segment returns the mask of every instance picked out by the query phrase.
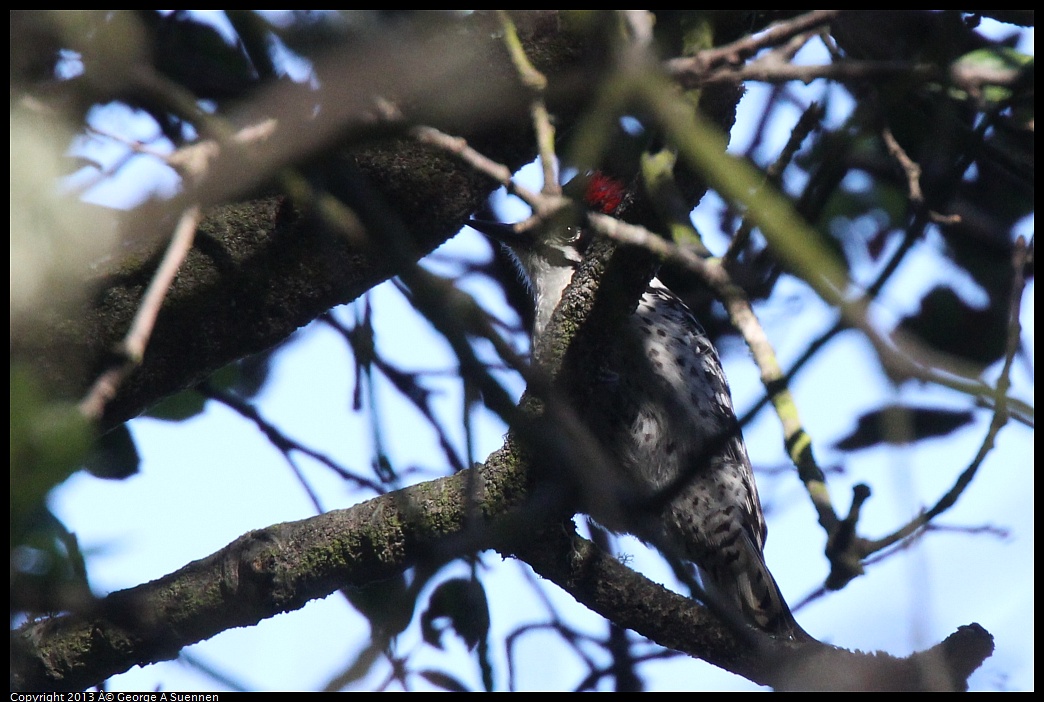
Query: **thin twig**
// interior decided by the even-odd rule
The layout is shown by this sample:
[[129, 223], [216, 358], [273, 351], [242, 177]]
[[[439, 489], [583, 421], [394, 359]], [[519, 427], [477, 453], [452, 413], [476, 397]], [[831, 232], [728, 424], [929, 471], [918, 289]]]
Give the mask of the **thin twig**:
[[954, 505], [975, 476], [978, 470], [993, 447], [998, 433], [1008, 420], [1007, 403], [1007, 391], [1010, 385], [1010, 372], [1014, 357], [1020, 345], [1021, 331], [1020, 313], [1025, 284], [1024, 270], [1029, 248], [1024, 238], [1019, 236], [1015, 244], [1012, 260], [1014, 280], [1011, 292], [1008, 333], [1004, 363], [994, 392], [995, 404], [993, 418], [986, 435], [976, 455], [948, 492], [939, 499], [936, 504], [890, 535], [867, 543], [867, 554], [887, 547], [911, 535]]
[[890, 129], [886, 127], [882, 131], [882, 136], [888, 151], [899, 164], [906, 176], [909, 200], [917, 205], [922, 204], [924, 200], [920, 185], [921, 168], [914, 160], [910, 158], [895, 138]]
[[[456, 473], [473, 464], [469, 456], [463, 464], [453, 447], [446, 430], [437, 419], [431, 404], [431, 392], [420, 384], [417, 377], [421, 375], [431, 375], [435, 372], [406, 372], [397, 368], [374, 351], [362, 352], [358, 349], [357, 330], [346, 327], [329, 311], [318, 318], [334, 328], [352, 348], [357, 360], [365, 353], [370, 353], [368, 363], [376, 367], [394, 386], [424, 417], [437, 433], [440, 445], [448, 462]], [[460, 377], [460, 369], [453, 369], [452, 376]]]
[[185, 210], [176, 227], [169, 246], [144, 295], [129, 330], [118, 349], [125, 362], [104, 372], [99, 376], [86, 396], [80, 403], [79, 409], [86, 417], [96, 420], [102, 416], [105, 406], [116, 394], [120, 385], [129, 373], [140, 364], [163, 302], [183, 261], [191, 248], [201, 215], [200, 207], [194, 205]]
[[191, 248], [201, 215], [200, 207], [192, 205], [183, 215], [176, 228], [170, 245], [143, 298], [137, 315], [123, 344], [123, 350], [126, 356], [135, 363], [140, 362], [160, 309], [168, 291], [181, 265]]
[[509, 193], [518, 197], [535, 210], [541, 209], [545, 201], [542, 196], [514, 182], [511, 171], [505, 166], [490, 159], [468, 145], [467, 141], [460, 137], [454, 137], [430, 126], [417, 126], [410, 130], [411, 135], [419, 141], [439, 148], [457, 157], [470, 166], [477, 172], [483, 174], [506, 188]]
[[[823, 107], [817, 103], [813, 102], [805, 110], [792, 131], [787, 143], [777, 159], [766, 171], [766, 182], [774, 185], [778, 184], [784, 170], [790, 163], [804, 141], [812, 131], [818, 127], [824, 115], [825, 111]], [[745, 215], [722, 260], [723, 265], [728, 266], [730, 262], [735, 260], [745, 247], [754, 228], [753, 223]]]
[[667, 62], [666, 71], [684, 84], [688, 81], [699, 81], [701, 76], [709, 70], [724, 64], [738, 64], [765, 48], [781, 44], [795, 36], [817, 28], [829, 22], [839, 14], [840, 10], [818, 10], [772, 25], [765, 31], [755, 36], [749, 36], [726, 45], [702, 51], [690, 58], [678, 58]]
[[151, 156], [165, 162], [171, 154], [152, 147], [140, 140], [130, 138], [118, 133], [112, 132], [92, 124], [86, 124], [84, 128], [86, 132], [114, 141], [127, 147], [134, 153]]
[[206, 398], [219, 402], [251, 422], [263, 433], [270, 443], [278, 449], [290, 465], [319, 513], [324, 511], [319, 502], [317, 496], [306, 480], [291, 456], [291, 452], [296, 451], [304, 454], [333, 470], [342, 479], [353, 482], [359, 486], [373, 490], [376, 494], [383, 494], [386, 490], [382, 484], [351, 472], [339, 465], [329, 457], [290, 438], [263, 417], [254, 406], [231, 393], [222, 391], [209, 384], [205, 383], [197, 388]]
[[[908, 198], [917, 208], [925, 204], [920, 182], [922, 172], [918, 163], [909, 157], [890, 129], [886, 127], [882, 131], [882, 137], [889, 153], [898, 163], [906, 176], [907, 184]], [[928, 211], [929, 218], [934, 222], [940, 224], [958, 224], [961, 220], [960, 215], [944, 215], [934, 211]]]
[[726, 66], [698, 74], [688, 74], [679, 77], [679, 82], [686, 87], [748, 81], [775, 83], [798, 81], [807, 84], [820, 79], [842, 82], [888, 79], [898, 79], [947, 83], [966, 90], [973, 97], [979, 93], [983, 85], [1012, 86], [1022, 79], [1019, 70], [983, 70], [965, 69], [948, 72], [934, 64], [903, 61], [844, 60], [829, 64], [799, 65], [778, 61], [776, 56], [770, 55], [746, 65], [734, 67]]
[[558, 179], [558, 162], [554, 148], [555, 130], [544, 100], [544, 96], [548, 83], [547, 79], [528, 59], [514, 23], [506, 10], [498, 10], [497, 14], [504, 32], [504, 42], [521, 81], [534, 94], [530, 104], [530, 111], [537, 137], [537, 145], [543, 172], [543, 182], [542, 193], [550, 195], [560, 195], [561, 189]]
[[[206, 139], [183, 147], [166, 157], [167, 163], [184, 177], [192, 179], [197, 182], [201, 180], [207, 175], [212, 161], [220, 155], [223, 145], [216, 139]], [[229, 145], [245, 146], [265, 140], [275, 132], [278, 122], [274, 119], [270, 118], [243, 128], [230, 136]]]
[[930, 64], [918, 64], [902, 61], [865, 61], [849, 60], [836, 63], [813, 65], [799, 65], [758, 60], [751, 64], [734, 68], [721, 68], [704, 75], [700, 84], [705, 85], [751, 81], [774, 83], [797, 81], [807, 84], [822, 79], [840, 82], [862, 81], [874, 79], [892, 79], [901, 77], [910, 80], [944, 80], [945, 74], [937, 66]]

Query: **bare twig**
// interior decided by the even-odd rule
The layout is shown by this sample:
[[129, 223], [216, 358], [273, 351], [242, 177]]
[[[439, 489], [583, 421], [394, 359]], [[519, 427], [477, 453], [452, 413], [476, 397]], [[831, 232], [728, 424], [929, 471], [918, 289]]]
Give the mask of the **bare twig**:
[[1009, 308], [1009, 320], [1005, 359], [994, 393], [995, 402], [993, 420], [976, 455], [948, 492], [939, 499], [935, 505], [918, 516], [889, 536], [866, 543], [867, 554], [879, 550], [909, 536], [954, 505], [975, 476], [978, 470], [993, 447], [998, 433], [1008, 420], [1007, 403], [1007, 393], [1010, 383], [1010, 372], [1014, 357], [1020, 345], [1021, 329], [1020, 315], [1022, 298], [1025, 287], [1024, 271], [1029, 249], [1024, 238], [1020, 236], [1015, 245], [1012, 260], [1014, 276]]
[[266, 420], [255, 407], [232, 394], [218, 389], [204, 382], [198, 389], [206, 398], [219, 402], [257, 426], [269, 442], [281, 452], [288, 462], [319, 513], [324, 511], [314, 491], [307, 482], [290, 454], [296, 451], [304, 454], [328, 467], [343, 479], [380, 494], [386, 493], [386, 487], [379, 483], [349, 471], [327, 456], [288, 437], [274, 425]]
[[889, 153], [895, 158], [906, 175], [909, 200], [918, 205], [922, 204], [924, 200], [920, 185], [921, 167], [907, 155], [905, 151], [895, 138], [890, 129], [886, 127], [882, 131], [882, 136]]
[[548, 82], [546, 77], [532, 65], [526, 54], [514, 23], [506, 11], [498, 10], [497, 14], [504, 32], [504, 41], [516, 69], [523, 83], [533, 94], [530, 104], [530, 111], [537, 137], [538, 150], [543, 171], [543, 180], [542, 193], [550, 195], [559, 195], [561, 190], [558, 178], [558, 163], [554, 148], [555, 130], [544, 100], [544, 95]]
[[509, 193], [518, 197], [536, 210], [542, 208], [544, 201], [542, 196], [514, 182], [511, 171], [507, 167], [488, 158], [468, 145], [467, 141], [460, 137], [454, 137], [430, 126], [418, 126], [411, 129], [410, 133], [419, 141], [439, 148], [459, 158], [478, 172], [485, 175], [506, 188]]
[[780, 56], [774, 52], [749, 64], [738, 66], [724, 66], [710, 70], [697, 71], [690, 67], [675, 76], [684, 87], [748, 81], [775, 83], [798, 81], [807, 84], [820, 79], [842, 82], [856, 82], [869, 80], [896, 79], [949, 83], [966, 91], [973, 97], [980, 96], [983, 85], [1012, 86], [1022, 79], [1020, 71], [1013, 69], [992, 70], [963, 67], [947, 71], [934, 64], [903, 61], [871, 60], [840, 60], [830, 64], [798, 65], [780, 60]]
[[[129, 138], [89, 124], [84, 127], [87, 131], [127, 146], [131, 153], [151, 156], [165, 163], [185, 178], [200, 179], [206, 175], [210, 164], [221, 152], [222, 146], [218, 140], [213, 138], [195, 142], [170, 153], [149, 146], [138, 140]], [[277, 125], [276, 120], [270, 118], [243, 128], [233, 134], [228, 143], [244, 146], [262, 141], [273, 134]]]
[[815, 65], [798, 65], [760, 59], [742, 67], [717, 69], [704, 75], [699, 84], [706, 85], [752, 81], [775, 83], [797, 81], [807, 84], [820, 79], [842, 82], [862, 81], [876, 79], [891, 79], [899, 77], [911, 80], [943, 80], [947, 75], [933, 64], [914, 64], [903, 61], [862, 61], [848, 60], [836, 63]]
[[201, 215], [199, 206], [191, 206], [183, 213], [164, 256], [142, 300], [130, 328], [120, 346], [119, 351], [124, 359], [123, 363], [102, 373], [97, 379], [80, 405], [80, 412], [95, 421], [101, 417], [106, 404], [116, 393], [120, 385], [133, 368], [140, 364], [162, 303], [184, 259], [191, 247]]
[[[889, 153], [896, 159], [906, 176], [909, 200], [917, 207], [923, 206], [924, 199], [920, 184], [921, 168], [914, 160], [910, 158], [894, 136], [889, 128], [884, 128], [882, 132], [882, 136]], [[941, 224], [958, 224], [962, 218], [958, 215], [944, 215], [930, 210], [928, 214], [932, 221]]]
[[[808, 106], [795, 126], [786, 145], [776, 160], [766, 171], [766, 182], [774, 185], [778, 184], [784, 170], [790, 163], [804, 141], [812, 131], [818, 127], [824, 115], [824, 108], [816, 102]], [[723, 265], [728, 266], [730, 262], [734, 261], [745, 246], [754, 228], [753, 224], [748, 218], [744, 217], [727, 251], [722, 257]]]
[[[222, 143], [216, 139], [208, 139], [183, 147], [166, 157], [166, 162], [184, 177], [197, 181], [202, 180], [207, 174], [211, 164], [222, 152]], [[270, 118], [243, 128], [231, 135], [228, 141], [228, 145], [246, 146], [263, 141], [271, 136], [277, 128], [277, 120]]]
[[140, 140], [130, 138], [118, 133], [107, 130], [93, 124], [85, 124], [84, 128], [86, 132], [114, 141], [127, 147], [134, 153], [151, 156], [165, 162], [171, 154], [152, 147]]
[[[367, 362], [375, 366], [416, 409], [420, 412], [437, 433], [439, 442], [447, 461], [454, 471], [458, 472], [473, 463], [469, 458], [463, 462], [456, 452], [445, 428], [437, 418], [431, 403], [430, 391], [421, 386], [417, 378], [422, 373], [401, 371], [373, 350], [363, 350], [359, 348], [358, 332], [345, 326], [328, 311], [319, 318], [336, 330], [350, 344], [357, 360], [357, 364], [361, 364], [362, 357], [369, 353]], [[452, 376], [460, 377], [459, 369], [453, 369]], [[372, 345], [372, 337], [364, 342]]]
[[144, 296], [138, 313], [124, 343], [124, 354], [135, 363], [139, 363], [155, 323], [159, 310], [181, 264], [191, 247], [201, 215], [199, 207], [190, 207], [183, 215], [176, 228], [171, 243]]
[[795, 36], [817, 28], [831, 21], [840, 12], [836, 10], [817, 10], [773, 25], [765, 31], [755, 36], [746, 37], [729, 44], [700, 52], [691, 58], [679, 58], [668, 61], [666, 67], [667, 73], [688, 87], [694, 87], [708, 70], [719, 67], [723, 64], [735, 65], [752, 56], [762, 49], [783, 43]]

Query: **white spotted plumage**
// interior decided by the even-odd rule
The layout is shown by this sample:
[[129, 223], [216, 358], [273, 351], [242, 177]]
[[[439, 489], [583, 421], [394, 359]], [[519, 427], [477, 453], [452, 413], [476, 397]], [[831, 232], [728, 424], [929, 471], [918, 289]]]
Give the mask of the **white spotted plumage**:
[[[715, 349], [690, 311], [669, 289], [654, 277], [622, 331], [620, 341], [604, 351], [601, 366], [592, 377], [599, 378], [587, 419], [601, 442], [615, 456], [630, 484], [651, 496], [664, 489], [676, 491], [655, 521], [656, 534], [592, 514], [612, 529], [634, 532], [667, 546], [699, 567], [704, 585], [717, 600], [739, 613], [751, 624], [776, 636], [803, 638], [807, 636], [796, 623], [764, 561], [765, 524], [751, 465], [734, 413], [730, 391]], [[510, 247], [528, 278], [536, 305], [534, 337], [542, 334], [579, 261], [578, 236], [551, 236], [535, 243], [513, 237]]]

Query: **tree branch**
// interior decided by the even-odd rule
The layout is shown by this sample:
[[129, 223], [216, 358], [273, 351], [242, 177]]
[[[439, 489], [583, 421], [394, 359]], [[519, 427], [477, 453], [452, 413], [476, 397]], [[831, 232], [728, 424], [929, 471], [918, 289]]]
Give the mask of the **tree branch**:
[[[962, 689], [968, 675], [992, 652], [992, 637], [975, 624], [957, 632], [969, 644], [951, 653], [933, 650], [907, 658], [848, 652], [815, 642], [802, 644], [766, 639], [756, 650], [702, 606], [637, 574], [571, 531], [536, 526], [523, 509], [526, 478], [510, 442], [491, 456], [485, 466], [381, 496], [344, 510], [249, 532], [219, 551], [155, 581], [106, 596], [92, 611], [51, 617], [26, 624], [12, 635], [12, 690], [80, 691], [131, 667], [173, 658], [181, 648], [234, 627], [248, 626], [344, 588], [382, 581], [420, 563], [435, 565], [472, 550], [492, 547], [520, 558], [596, 612], [667, 647], [702, 659], [763, 684], [795, 689]], [[466, 522], [477, 513], [485, 526]]]
[[[430, 61], [429, 45], [391, 54], [399, 40], [377, 55], [358, 52], [334, 56], [316, 69], [351, 77], [357, 82], [327, 82], [314, 99], [328, 105], [320, 122], [290, 113], [279, 104], [291, 102], [284, 85], [259, 95], [251, 107], [262, 114], [278, 114], [280, 127], [261, 144], [252, 144], [249, 152], [233, 138], [219, 145], [183, 195], [169, 201], [152, 201], [121, 218], [125, 246], [116, 254], [119, 260], [103, 278], [85, 266], [83, 278], [96, 278], [96, 295], [84, 308], [71, 316], [45, 310], [12, 332], [12, 357], [30, 359], [54, 396], [76, 399], [115, 362], [111, 351], [125, 334], [158, 261], [155, 249], [174, 227], [176, 216], [193, 202], [207, 205], [250, 194], [285, 166], [328, 153], [353, 135], [370, 140], [390, 127], [373, 124], [373, 100], [360, 102], [361, 95], [393, 95], [410, 100], [410, 118], [428, 115], [433, 123], [464, 124], [467, 117], [481, 116], [461, 131], [498, 161], [515, 170], [533, 157], [535, 148], [525, 128], [503, 128], [528, 101], [500, 44], [477, 24], [476, 49], [452, 74], [469, 73], [469, 83], [484, 86], [451, 109], [431, 99], [430, 84], [417, 84], [420, 61]], [[128, 376], [106, 409], [101, 424], [104, 430], [138, 415], [161, 398], [195, 384], [231, 361], [270, 348], [329, 308], [351, 300], [399, 271], [377, 247], [354, 246], [325, 231], [281, 196], [206, 210], [195, 244], [165, 300], [140, 367]], [[443, 152], [405, 140], [386, 140], [342, 155], [369, 179], [409, 226], [415, 260], [453, 235], [496, 186]], [[564, 49], [577, 41], [534, 13], [526, 16], [526, 47], [542, 58], [541, 69], [557, 72], [575, 70], [575, 55]], [[496, 110], [480, 109], [488, 99]]]

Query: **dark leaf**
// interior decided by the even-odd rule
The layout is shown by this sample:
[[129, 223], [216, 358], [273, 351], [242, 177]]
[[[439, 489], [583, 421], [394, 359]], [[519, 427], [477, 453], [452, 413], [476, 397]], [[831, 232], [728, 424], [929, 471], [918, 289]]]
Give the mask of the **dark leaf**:
[[261, 390], [268, 379], [275, 355], [295, 338], [291, 336], [288, 340], [266, 351], [246, 357], [234, 364], [238, 371], [229, 388], [242, 398], [247, 399], [254, 398]]
[[126, 425], [121, 425], [100, 437], [85, 461], [83, 467], [91, 474], [100, 478], [121, 480], [137, 473], [139, 469], [140, 459], [133, 438]]
[[[285, 342], [265, 352], [252, 355], [239, 361], [227, 365], [210, 376], [207, 384], [220, 393], [231, 392], [240, 398], [248, 400], [254, 398], [263, 387], [268, 377], [274, 355], [285, 346]], [[204, 409], [206, 398], [203, 393], [190, 389], [166, 398], [147, 411], [146, 416], [166, 421], [181, 421], [200, 414]]]
[[41, 506], [19, 525], [18, 533], [13, 535], [11, 554], [11, 606], [13, 610], [44, 611], [68, 608], [72, 604], [89, 601], [91, 597], [84, 558], [75, 535], [46, 507]]
[[[473, 649], [489, 632], [489, 610], [484, 589], [478, 581], [471, 579], [456, 578], [444, 582], [437, 587], [430, 597], [428, 609], [422, 614], [421, 623], [424, 640], [431, 645], [442, 648], [441, 636], [447, 628], [454, 630], [464, 641], [469, 649]], [[447, 623], [442, 623], [442, 619], [448, 619]]]
[[964, 301], [950, 288], [939, 286], [930, 291], [922, 300], [920, 310], [914, 315], [903, 319], [899, 328], [918, 337], [934, 348], [945, 353], [984, 366], [999, 360], [1005, 351], [1008, 314], [1006, 306], [996, 305], [981, 309], [976, 309]]
[[221, 100], [240, 96], [257, 81], [257, 73], [238, 41], [229, 41], [213, 23], [190, 12], [176, 11], [166, 14], [145, 10], [138, 15], [154, 46], [153, 56], [157, 70], [204, 99]]
[[890, 405], [865, 414], [859, 418], [856, 429], [850, 434], [836, 443], [834, 447], [840, 450], [851, 451], [866, 448], [880, 444], [901, 444], [948, 434], [972, 421], [974, 415], [969, 411], [958, 411], [935, 408], [922, 408], [897, 405]]
[[391, 578], [359, 588], [344, 588], [343, 592], [352, 605], [369, 620], [375, 638], [391, 638], [403, 631], [409, 624], [413, 616], [414, 601], [404, 574], [400, 574]]
[[464, 684], [454, 677], [440, 671], [430, 670], [426, 670], [419, 673], [423, 678], [432, 684], [448, 691], [461, 692], [471, 692]]

